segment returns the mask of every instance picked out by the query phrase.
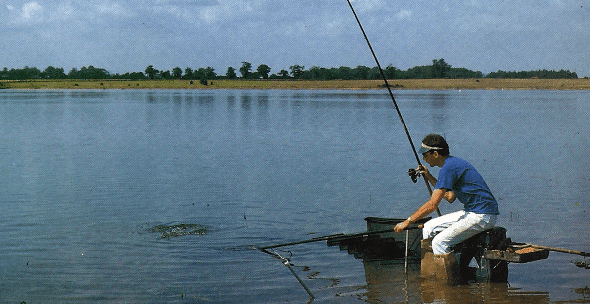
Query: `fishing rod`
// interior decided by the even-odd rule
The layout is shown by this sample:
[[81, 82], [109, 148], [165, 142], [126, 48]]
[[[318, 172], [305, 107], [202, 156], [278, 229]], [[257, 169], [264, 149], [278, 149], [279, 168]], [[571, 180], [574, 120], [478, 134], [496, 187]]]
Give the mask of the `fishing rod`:
[[[350, 8], [357, 22], [366, 41], [376, 63], [391, 98], [395, 108], [397, 112], [406, 134], [412, 150], [419, 166], [422, 166], [420, 159], [416, 151], [415, 147], [400, 110], [395, 99], [392, 91], [387, 79], [375, 53], [372, 47], [364, 29], [352, 5], [350, 0], [347, 0]], [[428, 181], [425, 177], [424, 179], [425, 183], [429, 193], [429, 195], [432, 195], [432, 190]], [[442, 216], [438, 206], [436, 210], [439, 216]]]

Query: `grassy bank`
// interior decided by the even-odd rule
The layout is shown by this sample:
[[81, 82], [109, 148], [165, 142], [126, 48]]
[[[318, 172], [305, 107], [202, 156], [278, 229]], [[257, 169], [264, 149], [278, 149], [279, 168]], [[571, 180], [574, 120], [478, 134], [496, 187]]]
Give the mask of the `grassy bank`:
[[[139, 81], [127, 80], [36, 80], [34, 81], [0, 81], [0, 88], [13, 89], [381, 89], [385, 86], [383, 80], [335, 80], [331, 81], [283, 80], [213, 80], [206, 86], [197, 81], [179, 80], [143, 80]], [[505, 89], [528, 90], [542, 89], [547, 90], [590, 90], [590, 79], [585, 79], [411, 79], [407, 80], [390, 80], [389, 84], [394, 89], [430, 89], [441, 90], [464, 89]]]

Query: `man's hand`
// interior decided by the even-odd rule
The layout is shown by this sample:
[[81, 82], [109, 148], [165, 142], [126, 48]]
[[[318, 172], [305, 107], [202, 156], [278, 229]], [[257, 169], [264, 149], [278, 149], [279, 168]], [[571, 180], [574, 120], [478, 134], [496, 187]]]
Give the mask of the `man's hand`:
[[425, 175], [429, 174], [429, 172], [426, 166], [422, 165], [418, 165], [420, 166], [415, 170], [421, 173], [419, 174]]
[[404, 220], [403, 222], [397, 224], [394, 228], [395, 232], [399, 232], [397, 233], [404, 231], [409, 225], [410, 224], [408, 220]]
[[435, 186], [437, 182], [437, 179], [433, 176], [432, 175], [424, 165], [420, 165], [416, 170], [423, 176], [425, 180], [429, 181], [431, 185]]
[[416, 170], [421, 172], [422, 173], [427, 173], [428, 171], [427, 167], [421, 164], [421, 166], [420, 164]]

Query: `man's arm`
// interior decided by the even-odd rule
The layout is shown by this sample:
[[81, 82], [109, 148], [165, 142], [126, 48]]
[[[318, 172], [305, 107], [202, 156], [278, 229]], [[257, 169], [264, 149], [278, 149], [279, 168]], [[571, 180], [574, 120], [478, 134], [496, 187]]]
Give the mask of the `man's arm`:
[[[418, 169], [418, 170], [422, 172], [422, 174], [424, 177], [433, 187], [436, 186], [437, 180], [428, 170], [425, 166], [421, 165], [420, 165]], [[456, 195], [450, 190], [446, 190], [443, 197], [446, 200], [450, 203], [453, 203], [456, 198]]]
[[449, 203], [453, 203], [456, 198], [456, 196], [454, 192], [450, 190], [447, 190], [444, 195], [444, 199], [448, 201]]
[[442, 199], [448, 191], [445, 189], [435, 189], [432, 194], [430, 199], [425, 203], [405, 221], [400, 223], [395, 226], [395, 231], [400, 232], [404, 230], [412, 223], [422, 218], [435, 211], [439, 204]]
[[421, 172], [425, 179], [429, 181], [432, 186], [435, 186], [437, 182], [437, 180], [428, 170], [425, 165], [420, 165], [417, 170]]

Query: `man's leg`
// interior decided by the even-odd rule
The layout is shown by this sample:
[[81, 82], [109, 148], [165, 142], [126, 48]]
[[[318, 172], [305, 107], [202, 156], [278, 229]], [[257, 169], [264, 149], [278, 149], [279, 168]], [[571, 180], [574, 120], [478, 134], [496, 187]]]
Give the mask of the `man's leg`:
[[450, 213], [430, 220], [424, 224], [423, 231], [423, 239], [428, 239], [433, 237], [442, 231], [447, 228], [452, 224], [458, 221], [467, 212], [463, 211], [458, 211], [456, 212]]
[[435, 236], [432, 241], [433, 254], [444, 254], [450, 252], [450, 248], [455, 245], [483, 231], [493, 228], [496, 221], [496, 215], [465, 213], [463, 216], [459, 217], [457, 221], [451, 224]]

